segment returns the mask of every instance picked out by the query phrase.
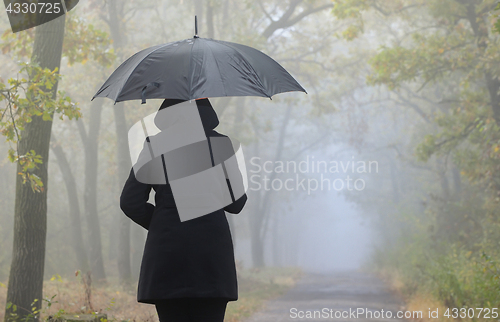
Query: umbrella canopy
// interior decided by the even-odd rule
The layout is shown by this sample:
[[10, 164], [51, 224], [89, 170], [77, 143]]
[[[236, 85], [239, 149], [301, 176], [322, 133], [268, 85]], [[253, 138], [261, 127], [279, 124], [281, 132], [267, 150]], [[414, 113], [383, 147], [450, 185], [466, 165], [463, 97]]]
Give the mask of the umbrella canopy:
[[106, 81], [93, 97], [107, 97], [117, 102], [138, 99], [142, 99], [142, 104], [147, 99], [167, 98], [172, 99], [189, 100], [208, 97], [239, 96], [259, 96], [271, 98], [275, 94], [292, 91], [306, 91], [285, 69], [270, 57], [260, 51], [248, 46], [234, 43], [199, 37], [173, 42], [148, 48], [137, 53], [120, 65]]

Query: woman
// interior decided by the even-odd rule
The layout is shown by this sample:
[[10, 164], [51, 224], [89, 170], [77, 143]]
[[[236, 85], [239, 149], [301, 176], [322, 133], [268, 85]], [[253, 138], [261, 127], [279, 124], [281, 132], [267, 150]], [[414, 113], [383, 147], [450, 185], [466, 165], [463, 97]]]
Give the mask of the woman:
[[[184, 321], [223, 322], [227, 301], [237, 301], [238, 296], [233, 244], [229, 227], [224, 210], [235, 214], [240, 212], [246, 203], [247, 196], [245, 195], [224, 208], [203, 216], [181, 222], [175, 203], [171, 187], [167, 184], [150, 184], [139, 182], [132, 169], [123, 189], [120, 199], [120, 206], [125, 215], [148, 231], [140, 273], [137, 298], [138, 302], [155, 304], [160, 321]], [[220, 123], [208, 99], [201, 99], [196, 102], [206, 137], [225, 137], [213, 130]], [[177, 100], [165, 100], [159, 110], [181, 102]], [[152, 188], [155, 192], [155, 206], [147, 202]]]

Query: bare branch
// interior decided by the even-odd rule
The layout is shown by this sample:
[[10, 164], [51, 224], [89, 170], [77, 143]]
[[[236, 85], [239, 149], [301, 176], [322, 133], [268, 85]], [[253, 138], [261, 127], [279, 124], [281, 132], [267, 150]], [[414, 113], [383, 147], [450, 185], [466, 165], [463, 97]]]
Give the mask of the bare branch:
[[264, 38], [269, 38], [276, 30], [292, 26], [300, 21], [304, 18], [314, 13], [333, 7], [333, 4], [326, 4], [315, 8], [311, 8], [302, 12], [293, 18], [290, 18], [298, 3], [295, 5], [296, 0], [288, 9], [279, 20], [273, 22], [267, 27], [263, 33]]
[[260, 5], [259, 6], [266, 17], [272, 22], [274, 21], [270, 15], [265, 9], [263, 4], [261, 0], [259, 0], [256, 2]]
[[387, 17], [393, 14], [397, 14], [414, 7], [418, 7], [420, 5], [416, 4], [405, 6], [397, 10], [393, 11], [387, 11], [380, 6], [377, 2], [378, 1], [374, 1], [372, 5], [372, 7], [383, 15]]
[[286, 22], [293, 13], [298, 5], [302, 0], [292, 0], [290, 4], [290, 5], [282, 16], [277, 21], [273, 20], [269, 26], [264, 30], [263, 35], [265, 38], [269, 38], [276, 30], [281, 28], [283, 27], [279, 27], [285, 22]]
[[[428, 123], [430, 122], [427, 115], [426, 114], [417, 104], [407, 99], [400, 93], [396, 91], [391, 91], [394, 93], [398, 96], [398, 98], [405, 104], [400, 104], [404, 106], [407, 106], [413, 109], [419, 115]], [[396, 101], [396, 103], [399, 103], [399, 102]]]

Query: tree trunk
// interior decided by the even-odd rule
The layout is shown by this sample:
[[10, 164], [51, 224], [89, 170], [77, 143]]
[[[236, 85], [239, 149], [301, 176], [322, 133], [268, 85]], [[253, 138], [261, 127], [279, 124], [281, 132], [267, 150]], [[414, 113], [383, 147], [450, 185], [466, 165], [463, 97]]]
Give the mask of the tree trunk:
[[[42, 303], [42, 298], [47, 222], [48, 163], [50, 141], [52, 121], [44, 121], [41, 116], [33, 116], [31, 122], [26, 125], [18, 145], [20, 156], [33, 149], [42, 157], [43, 163], [32, 172], [39, 176], [44, 185], [43, 192], [34, 193], [29, 184], [23, 184], [21, 176], [17, 175], [16, 184], [16, 193], [14, 221], [14, 238], [11, 269], [8, 285], [7, 302], [11, 302], [17, 306], [17, 313], [21, 316], [27, 316], [32, 312], [31, 305], [36, 298], [38, 300], [34, 305], [38, 311]], [[36, 27], [32, 61], [36, 62], [43, 68], [55, 69], [60, 67], [65, 24], [65, 15], [37, 27]], [[6, 310], [5, 321], [9, 321], [12, 308]], [[50, 91], [55, 99], [57, 92], [57, 83]], [[27, 320], [38, 320], [38, 315]], [[17, 170], [22, 171], [19, 163]]]
[[452, 167], [452, 171], [453, 185], [454, 189], [455, 199], [459, 200], [461, 197], [462, 188], [460, 171], [457, 166], [453, 165]]
[[[477, 11], [478, 7], [473, 1], [460, 0], [459, 2], [465, 6], [466, 10], [466, 17], [470, 24], [476, 38], [478, 47], [485, 51], [487, 51], [489, 34], [487, 26], [485, 24], [484, 17], [478, 17]], [[490, 104], [493, 112], [493, 116], [497, 124], [500, 125], [500, 97], [499, 93], [500, 85], [500, 81], [497, 77], [492, 75], [490, 71], [485, 72], [485, 79], [490, 98]]]
[[88, 260], [84, 245], [80, 215], [80, 210], [77, 190], [76, 187], [76, 181], [73, 174], [68, 160], [62, 148], [57, 142], [52, 145], [52, 151], [56, 157], [65, 183], [68, 196], [69, 206], [70, 225], [71, 225], [72, 244], [77, 260], [77, 265], [76, 269], [79, 269], [85, 272], [89, 270]]
[[[262, 198], [262, 191], [258, 190], [252, 190], [248, 192], [249, 194], [249, 199], [253, 200], [253, 207], [251, 215], [249, 217], [250, 234], [251, 240], [252, 267], [260, 267], [264, 266], [263, 246], [260, 234], [260, 228], [262, 220], [262, 215], [260, 211], [260, 207]], [[260, 148], [259, 143], [260, 142], [256, 141], [254, 146], [255, 150], [254, 152], [254, 156], [260, 156]]]
[[263, 241], [261, 237], [260, 230], [260, 223], [262, 223], [262, 219], [256, 217], [256, 215], [260, 217], [259, 214], [254, 213], [254, 218], [253, 222], [251, 226], [251, 241], [252, 259], [253, 267], [257, 268], [265, 266], [264, 255], [264, 246]]
[[[119, 178], [118, 182], [120, 189], [128, 177], [131, 165], [127, 139], [128, 139], [126, 119], [124, 108], [124, 103], [114, 106], [114, 111], [117, 141], [117, 154], [118, 174]], [[131, 281], [131, 264], [130, 255], [131, 251], [130, 244], [130, 221], [121, 211], [118, 207], [117, 212], [119, 232], [118, 237], [118, 249], [117, 256], [119, 277], [122, 284], [129, 284]], [[122, 49], [125, 44], [125, 30], [121, 20], [124, 3], [116, 0], [109, 0], [108, 5], [109, 25], [114, 47], [121, 61], [123, 57]]]
[[[269, 216], [269, 212], [273, 199], [274, 192], [271, 188], [269, 191], [265, 191], [262, 196], [259, 191], [255, 194], [258, 195], [257, 206], [252, 216], [251, 228], [252, 248], [253, 267], [260, 267], [265, 266], [264, 257], [264, 243], [267, 227], [265, 223], [266, 216]], [[290, 119], [293, 106], [289, 105], [286, 110], [279, 134], [274, 160], [275, 162], [281, 160], [282, 154], [284, 147], [286, 132]], [[269, 184], [276, 178], [276, 172], [272, 172], [269, 178]]]
[[490, 97], [490, 103], [493, 113], [494, 118], [498, 126], [499, 124], [500, 127], [500, 95], [498, 94], [500, 87], [500, 80], [497, 78], [492, 76], [490, 72], [486, 72], [485, 77], [488, 90]]
[[[117, 143], [118, 173], [119, 179], [118, 181], [119, 187], [123, 187], [125, 182], [128, 177], [131, 165], [127, 139], [128, 138], [126, 121], [125, 117], [124, 106], [121, 104], [114, 107], [115, 123], [116, 127]], [[118, 209], [119, 216], [119, 228], [120, 226], [118, 249], [118, 268], [121, 284], [131, 284], [131, 251], [130, 244], [131, 228], [130, 226], [131, 222], [129, 218], [122, 214], [120, 209]]]
[[[98, 187], [97, 183], [98, 173], [98, 140], [100, 129], [103, 100], [94, 100], [91, 105], [88, 134], [84, 134], [86, 129], [83, 129], [85, 153], [85, 179], [84, 202], [87, 222], [89, 233], [89, 248], [90, 268], [94, 279], [102, 281], [106, 280], [102, 251], [101, 233], [97, 205], [97, 191]], [[83, 128], [83, 122], [79, 125]]]
[[443, 198], [447, 201], [449, 200], [450, 196], [450, 190], [449, 183], [446, 171], [446, 166], [445, 162], [441, 159], [437, 159], [436, 164], [437, 162], [437, 169], [439, 177], [441, 187], [443, 195]]
[[277, 267], [280, 266], [280, 251], [282, 240], [280, 237], [280, 232], [279, 219], [280, 219], [278, 215], [275, 215], [272, 221], [272, 255], [271, 253], [272, 258], [273, 266]]
[[393, 159], [389, 159], [390, 171], [390, 175], [392, 191], [392, 200], [394, 204], [398, 204], [400, 201], [399, 181], [398, 180], [399, 177], [397, 172], [398, 172], [396, 168], [396, 164]]

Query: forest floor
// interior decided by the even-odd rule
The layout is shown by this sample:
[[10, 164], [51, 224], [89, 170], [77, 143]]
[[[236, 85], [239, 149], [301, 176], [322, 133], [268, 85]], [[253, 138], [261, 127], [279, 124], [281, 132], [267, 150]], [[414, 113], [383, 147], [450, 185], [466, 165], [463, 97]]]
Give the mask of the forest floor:
[[[238, 270], [239, 300], [228, 304], [225, 322], [238, 322], [262, 308], [267, 301], [283, 295], [299, 280], [302, 273], [299, 268], [270, 268]], [[110, 283], [106, 285], [91, 285], [90, 301], [91, 311], [108, 314], [108, 321], [151, 322], [157, 322], [158, 319], [154, 305], [138, 303], [136, 299], [136, 286], [126, 288]], [[43, 322], [52, 315], [71, 313], [82, 313], [88, 310], [87, 289], [80, 275], [73, 278], [62, 278], [57, 274], [44, 283], [43, 307], [41, 317]], [[4, 320], [4, 305], [6, 301], [7, 288], [5, 284], [0, 283], [0, 321]]]

